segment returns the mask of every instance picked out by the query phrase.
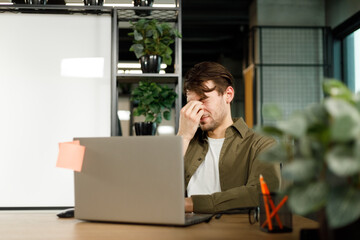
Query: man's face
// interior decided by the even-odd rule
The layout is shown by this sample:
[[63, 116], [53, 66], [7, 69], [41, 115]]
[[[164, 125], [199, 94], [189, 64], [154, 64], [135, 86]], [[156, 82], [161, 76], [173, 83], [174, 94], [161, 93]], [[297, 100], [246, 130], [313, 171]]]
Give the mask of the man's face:
[[[227, 108], [226, 100], [225, 99], [225, 95], [221, 95], [216, 89], [212, 91], [204, 94], [208, 97], [205, 99], [203, 99], [194, 92], [190, 91], [187, 92], [187, 102], [194, 101], [199, 101], [203, 103], [202, 106], [204, 113], [200, 120], [200, 126], [203, 131], [213, 131], [223, 123], [228, 113]], [[215, 86], [213, 81], [209, 80], [204, 84], [210, 89]]]

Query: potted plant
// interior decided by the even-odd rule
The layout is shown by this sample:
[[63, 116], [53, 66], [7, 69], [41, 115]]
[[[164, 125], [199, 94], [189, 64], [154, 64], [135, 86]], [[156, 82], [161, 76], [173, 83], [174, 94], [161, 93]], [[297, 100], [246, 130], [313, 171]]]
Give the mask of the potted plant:
[[[134, 7], [152, 7], [153, 3], [153, 0], [133, 0], [133, 3]], [[149, 10], [135, 10], [135, 14], [139, 16], [144, 17], [151, 15], [151, 11]]]
[[160, 64], [163, 63], [170, 65], [172, 62], [172, 58], [171, 56], [173, 52], [170, 46], [174, 42], [176, 37], [182, 38], [180, 33], [168, 23], [163, 22], [159, 22], [155, 19], [141, 19], [135, 23], [131, 22], [130, 23], [132, 26], [133, 31], [128, 34], [129, 36], [133, 36], [133, 43], [130, 48], [130, 51], [133, 51], [138, 59], [140, 59], [141, 67], [143, 72], [147, 72], [158, 73], [160, 69]]
[[171, 110], [177, 96], [174, 90], [165, 85], [161, 85], [153, 82], [144, 81], [140, 81], [138, 86], [131, 93], [131, 98], [130, 100], [137, 104], [133, 111], [133, 116], [144, 116], [145, 118], [144, 122], [140, 122], [135, 123], [135, 127], [136, 135], [155, 135], [156, 131], [157, 125], [161, 123], [163, 118], [170, 121], [171, 115]]
[[[354, 94], [341, 82], [334, 80], [328, 80], [323, 83], [325, 97], [322, 102], [311, 105], [305, 109], [295, 113], [286, 120], [281, 120], [277, 117], [275, 124], [261, 127], [259, 131], [274, 136], [279, 140], [277, 144], [262, 155], [261, 159], [265, 161], [277, 161], [283, 163], [282, 175], [284, 179], [290, 180], [292, 184], [285, 188], [284, 193], [290, 197], [288, 203], [293, 212], [302, 215], [306, 215], [310, 213], [320, 213], [321, 227], [320, 231], [324, 239], [335, 239], [338, 230], [346, 228], [346, 233], [341, 233], [341, 239], [350, 239], [345, 236], [351, 236], [351, 239], [359, 239], [360, 228], [360, 96]], [[272, 107], [266, 111], [274, 116], [279, 116], [277, 108]], [[350, 233], [352, 226], [355, 232]], [[342, 234], [357, 234], [356, 236]]]

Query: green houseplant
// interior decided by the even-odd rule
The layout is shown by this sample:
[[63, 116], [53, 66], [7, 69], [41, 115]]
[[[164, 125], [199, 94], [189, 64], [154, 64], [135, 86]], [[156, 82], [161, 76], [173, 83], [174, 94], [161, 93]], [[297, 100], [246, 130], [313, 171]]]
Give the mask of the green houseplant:
[[133, 31], [128, 34], [128, 35], [133, 37], [133, 43], [129, 50], [134, 52], [136, 56], [142, 64], [142, 70], [146, 71], [145, 67], [154, 64], [151, 62], [143, 62], [148, 60], [148, 56], [159, 56], [153, 58], [159, 65], [157, 67], [156, 72], [159, 72], [160, 63], [162, 62], [170, 66], [172, 62], [172, 56], [171, 56], [173, 52], [170, 46], [174, 42], [176, 37], [180, 38], [182, 37], [180, 33], [168, 23], [164, 22], [159, 22], [155, 19], [141, 19], [134, 23], [130, 22]]
[[[323, 83], [325, 97], [322, 102], [311, 105], [305, 109], [295, 113], [286, 120], [276, 120], [274, 124], [260, 127], [260, 132], [274, 136], [279, 140], [277, 144], [262, 155], [261, 159], [265, 161], [278, 161], [284, 164], [282, 171], [283, 178], [293, 182], [284, 191], [289, 197], [289, 206], [295, 213], [303, 215], [311, 213], [322, 213], [329, 229], [338, 229], [355, 222], [359, 223], [360, 217], [360, 96], [354, 94], [343, 84], [336, 80], [328, 80]], [[279, 110], [273, 107], [266, 111], [273, 116], [279, 116]]]
[[[144, 122], [150, 123], [154, 127], [156, 132], [156, 126], [161, 123], [163, 118], [170, 121], [171, 115], [171, 110], [177, 96], [174, 90], [165, 85], [161, 85], [153, 82], [144, 81], [140, 81], [138, 86], [131, 92], [131, 100], [138, 106], [134, 108], [133, 113], [134, 116], [144, 116], [145, 118]], [[136, 122], [135, 127], [136, 129]]]

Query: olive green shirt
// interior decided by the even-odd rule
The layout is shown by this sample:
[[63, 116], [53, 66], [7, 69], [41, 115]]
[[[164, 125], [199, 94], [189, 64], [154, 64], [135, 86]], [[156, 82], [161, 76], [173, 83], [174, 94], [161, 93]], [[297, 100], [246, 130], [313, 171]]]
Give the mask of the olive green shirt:
[[[219, 173], [221, 192], [217, 192], [210, 195], [191, 195], [194, 206], [194, 212], [201, 213], [212, 213], [224, 211], [236, 208], [240, 208], [258, 206], [260, 189], [259, 175], [262, 174], [270, 190], [275, 191], [279, 189], [280, 183], [280, 166], [268, 163], [260, 162], [258, 158], [259, 153], [270, 146], [275, 143], [274, 139], [257, 134], [253, 130], [248, 128], [245, 122], [241, 119], [234, 120], [234, 124], [227, 128], [225, 134], [225, 139], [220, 153], [219, 162]], [[208, 151], [208, 146], [207, 134], [199, 128], [189, 145], [184, 158], [185, 163], [185, 187], [187, 188], [190, 179], [202, 162], [203, 162]]]

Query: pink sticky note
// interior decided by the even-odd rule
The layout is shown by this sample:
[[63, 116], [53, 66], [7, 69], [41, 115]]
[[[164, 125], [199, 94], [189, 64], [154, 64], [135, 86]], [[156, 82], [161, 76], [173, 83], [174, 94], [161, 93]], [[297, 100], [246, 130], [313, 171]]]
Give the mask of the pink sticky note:
[[72, 142], [67, 142], [59, 143], [59, 151], [58, 158], [56, 166], [57, 167], [65, 168], [80, 172], [82, 168], [83, 160], [85, 151], [85, 147], [80, 145], [80, 144], [79, 140], [76, 140]]

